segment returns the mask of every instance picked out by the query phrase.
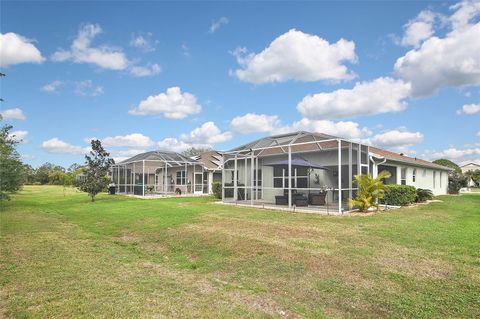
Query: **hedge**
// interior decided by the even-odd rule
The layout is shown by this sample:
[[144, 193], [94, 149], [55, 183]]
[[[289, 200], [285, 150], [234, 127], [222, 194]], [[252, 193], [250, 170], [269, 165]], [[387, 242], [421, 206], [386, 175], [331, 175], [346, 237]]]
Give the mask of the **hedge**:
[[400, 185], [392, 184], [390, 185], [386, 185], [386, 192], [382, 202], [388, 205], [403, 206], [410, 204], [415, 202], [417, 198], [417, 194], [415, 186], [404, 185]]
[[215, 198], [220, 199], [222, 198], [222, 183], [220, 182], [213, 182], [212, 185], [212, 191], [215, 197]]

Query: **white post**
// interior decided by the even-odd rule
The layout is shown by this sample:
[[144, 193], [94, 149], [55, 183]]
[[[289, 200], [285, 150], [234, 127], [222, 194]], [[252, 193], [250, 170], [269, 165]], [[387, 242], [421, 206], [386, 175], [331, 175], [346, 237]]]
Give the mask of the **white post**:
[[291, 180], [291, 159], [292, 161], [291, 154], [291, 146], [288, 146], [288, 207], [291, 208], [292, 204], [292, 197]]
[[188, 167], [186, 162], [184, 166], [185, 170], [184, 177], [184, 183], [185, 193], [188, 193], [188, 182], [187, 184], [188, 178]]
[[167, 194], [168, 190], [168, 176], [167, 178], [168, 170], [168, 166], [166, 160], [165, 162], [164, 179], [164, 193]]
[[133, 192], [132, 192], [135, 196], [135, 178], [136, 180], [135, 171], [135, 162], [133, 162], [133, 171], [132, 184], [132, 188]]
[[342, 178], [341, 166], [342, 162], [341, 145], [341, 141], [339, 138], [338, 143], [338, 212], [341, 213], [342, 213], [342, 186], [341, 184]]
[[358, 144], [357, 155], [357, 174], [360, 175], [362, 174], [361, 165], [361, 144]]
[[124, 165], [124, 187], [126, 195], [128, 193], [127, 190], [127, 165]]
[[348, 183], [349, 191], [349, 198], [352, 198], [353, 177], [352, 174], [352, 153], [353, 153], [352, 148], [352, 144], [350, 141], [349, 145], [348, 154], [348, 171], [349, 185]]
[[120, 167], [121, 166], [117, 165], [117, 173], [118, 189], [118, 193], [120, 193]]
[[247, 198], [247, 187], [248, 169], [248, 159], [245, 155], [244, 164], [244, 198], [242, 199], [246, 200]]
[[234, 201], [236, 201], [238, 200], [237, 191], [238, 191], [237, 184], [237, 159], [238, 155], [236, 154], [235, 153], [234, 166]]
[[222, 154], [222, 189], [222, 201], [226, 200], [225, 199], [225, 172], [225, 157], [223, 153]]
[[145, 196], [145, 160], [141, 161], [143, 162], [142, 167], [142, 184], [143, 182], [142, 189], [142, 196]]
[[251, 205], [253, 205], [254, 199], [254, 168], [255, 170], [254, 163], [254, 157], [253, 152], [252, 150], [251, 157], [251, 184], [250, 182], [251, 186], [250, 194], [251, 200]]
[[258, 200], [258, 189], [259, 175], [258, 173], [259, 169], [258, 162], [258, 155], [255, 160], [256, 163], [255, 168], [256, 168], [255, 172], [256, 176], [255, 181], [255, 199]]

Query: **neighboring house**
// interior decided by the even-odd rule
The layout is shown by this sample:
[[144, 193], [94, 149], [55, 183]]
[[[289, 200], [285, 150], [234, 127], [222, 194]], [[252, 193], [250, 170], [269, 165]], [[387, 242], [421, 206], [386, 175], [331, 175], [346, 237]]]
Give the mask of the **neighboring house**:
[[478, 164], [473, 163], [469, 163], [462, 166], [460, 166], [462, 173], [467, 173], [465, 172], [471, 171], [480, 170], [480, 165]]
[[129, 194], [147, 196], [158, 194], [208, 194], [208, 171], [201, 162], [184, 156], [176, 152], [160, 151], [152, 151], [139, 154], [112, 166], [111, 171], [112, 180], [115, 184], [117, 188], [117, 193]]
[[208, 175], [207, 176], [208, 193], [212, 195], [212, 186], [213, 182], [222, 182], [222, 156], [220, 152], [212, 150], [205, 152], [198, 156], [193, 157], [194, 159], [202, 164]]
[[392, 176], [384, 182], [388, 184], [403, 184], [432, 190], [435, 195], [446, 194], [448, 185], [448, 172], [452, 169], [423, 160], [410, 157], [360, 143], [324, 134], [300, 131], [294, 133], [265, 137], [223, 153], [223, 201], [249, 205], [285, 205], [290, 209], [308, 209], [312, 208], [340, 213], [348, 208], [348, 199], [354, 197], [357, 189], [353, 181], [355, 174], [371, 174], [375, 177], [381, 170], [388, 170]]

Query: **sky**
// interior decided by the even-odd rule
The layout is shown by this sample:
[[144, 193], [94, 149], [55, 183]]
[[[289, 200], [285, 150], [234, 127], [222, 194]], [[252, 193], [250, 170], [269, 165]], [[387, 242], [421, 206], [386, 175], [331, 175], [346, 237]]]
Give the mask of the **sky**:
[[480, 161], [480, 1], [419, 1], [255, 2], [176, 2], [134, 1], [39, 2], [1, 1], [0, 69], [6, 76], [1, 78], [1, 122], [13, 125], [12, 137], [20, 141], [18, 149], [24, 161], [35, 167], [49, 161], [66, 167], [73, 163], [83, 163], [91, 138], [98, 138], [117, 161], [148, 150], [163, 149], [181, 152], [190, 147], [211, 147], [218, 150], [227, 150], [264, 136], [302, 130], [326, 133], [426, 159], [447, 158], [461, 164]]

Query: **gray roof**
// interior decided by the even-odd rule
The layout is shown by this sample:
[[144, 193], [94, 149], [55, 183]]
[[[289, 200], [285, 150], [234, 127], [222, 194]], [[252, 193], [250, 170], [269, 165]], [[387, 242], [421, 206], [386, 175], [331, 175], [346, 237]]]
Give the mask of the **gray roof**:
[[320, 141], [324, 140], [337, 139], [338, 137], [321, 133], [314, 133], [303, 131], [298, 131], [292, 133], [270, 136], [262, 138], [235, 148], [229, 151], [238, 151], [263, 148], [274, 146], [285, 146], [290, 144], [297, 143], [312, 141]]
[[200, 163], [193, 159], [187, 157], [175, 152], [163, 151], [151, 151], [149, 152], [141, 153], [116, 164], [124, 164], [132, 162], [136, 162], [145, 160], [146, 161], [164, 161], [168, 162], [187, 163]]

